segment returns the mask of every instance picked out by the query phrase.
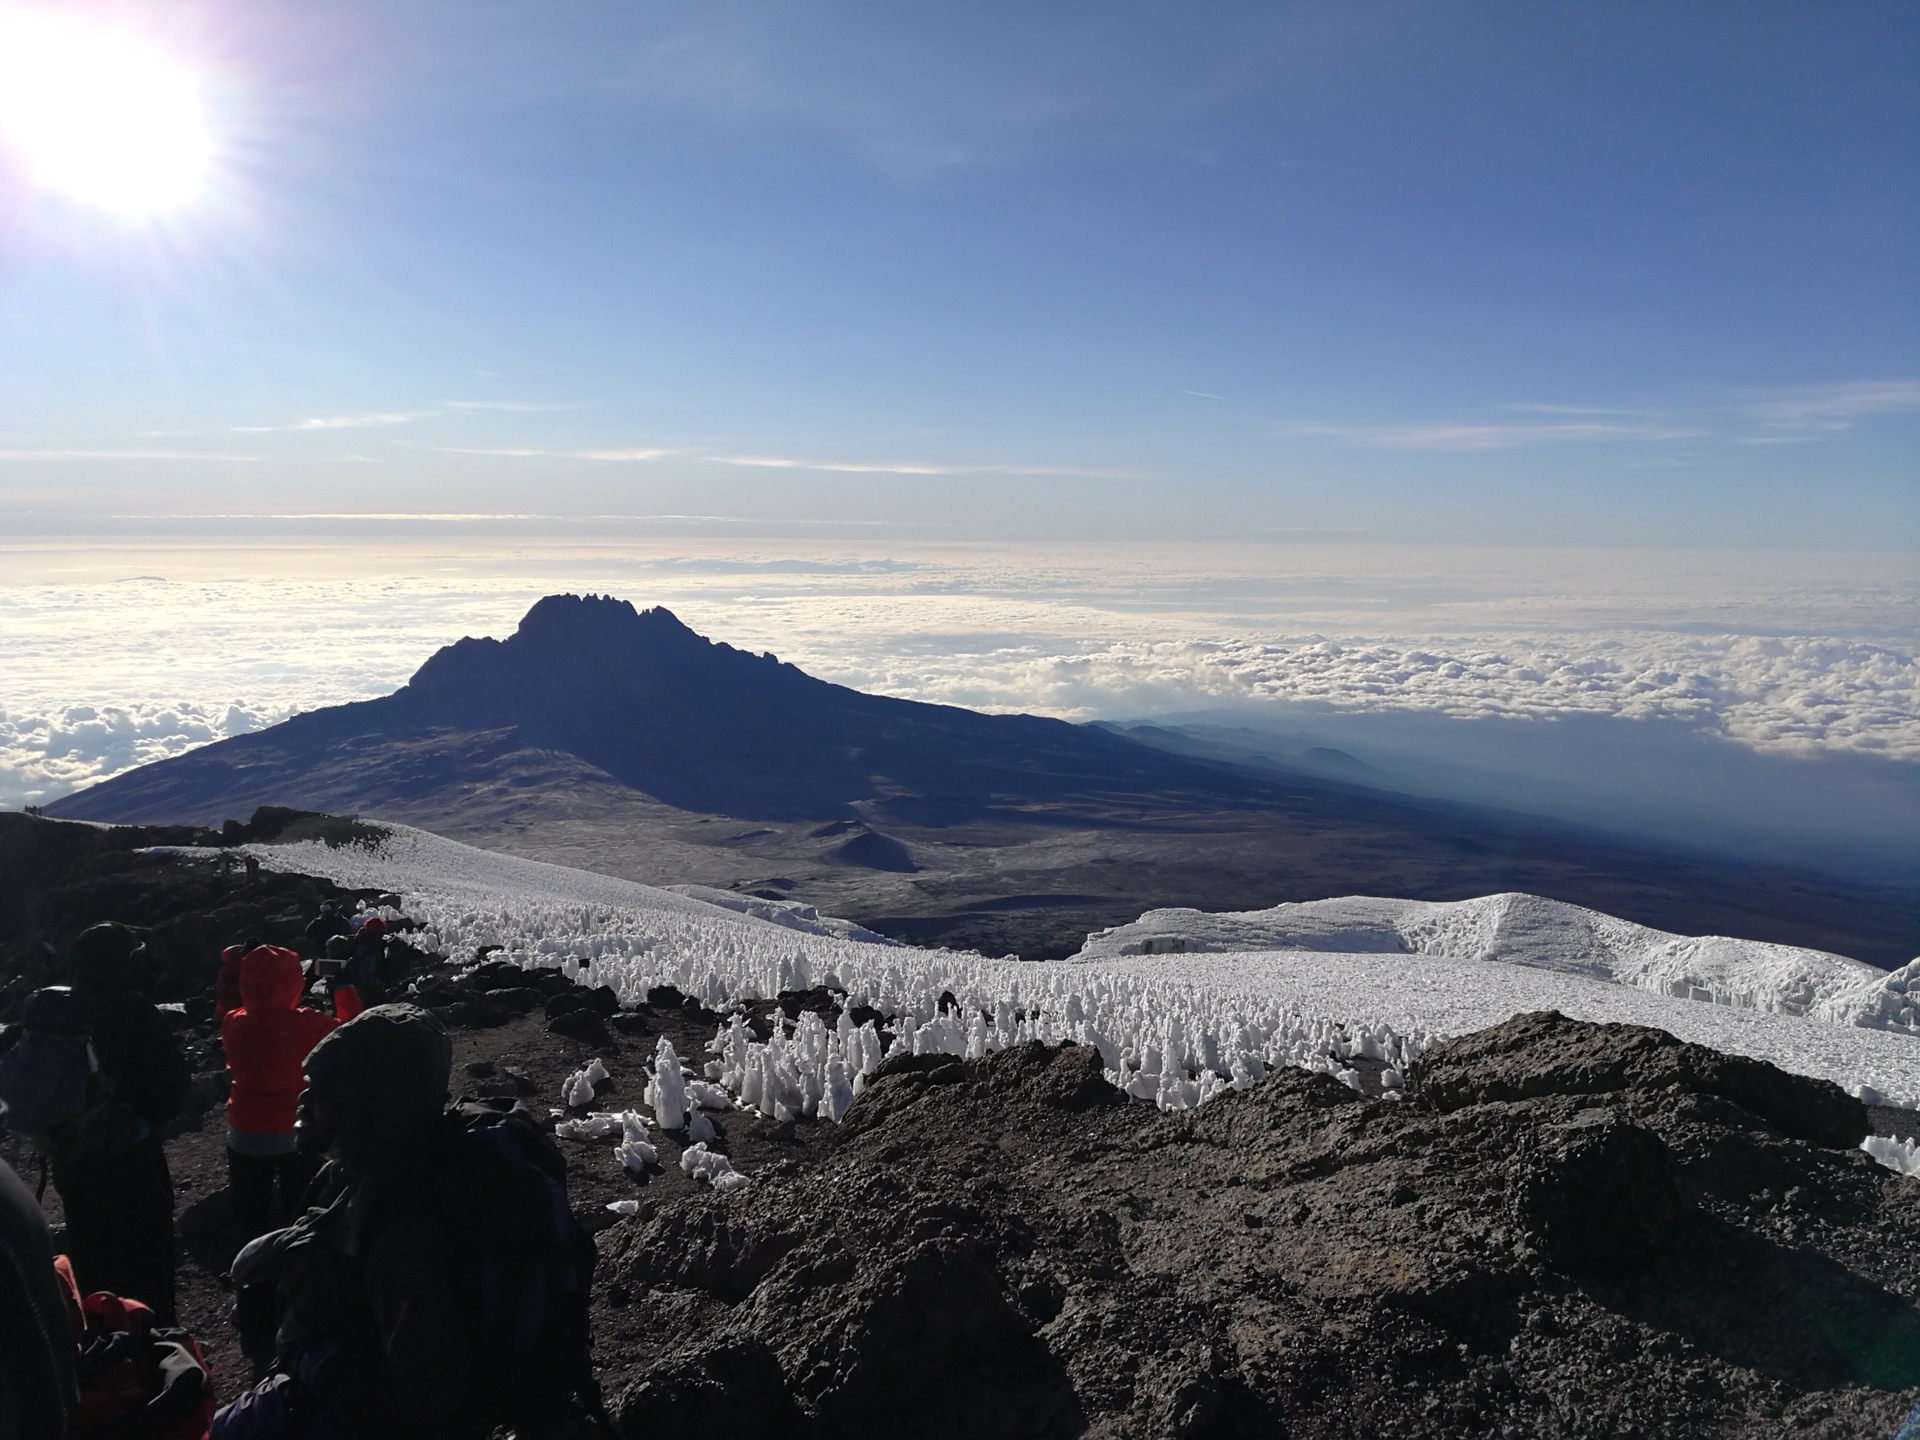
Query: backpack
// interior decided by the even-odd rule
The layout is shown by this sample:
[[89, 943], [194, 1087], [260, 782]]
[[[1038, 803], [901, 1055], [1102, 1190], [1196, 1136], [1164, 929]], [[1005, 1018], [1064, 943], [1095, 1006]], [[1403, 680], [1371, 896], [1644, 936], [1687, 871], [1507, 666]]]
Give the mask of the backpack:
[[507, 1108], [510, 1102], [468, 1101], [450, 1108], [446, 1117], [449, 1162], [442, 1168], [437, 1208], [447, 1217], [462, 1302], [472, 1319], [478, 1353], [487, 1358], [482, 1402], [488, 1419], [529, 1437], [567, 1416], [603, 1421], [590, 1353], [589, 1304], [596, 1248], [572, 1216], [565, 1184], [565, 1161], [555, 1143], [525, 1108]]
[[93, 1440], [204, 1440], [217, 1407], [217, 1395], [207, 1357], [197, 1340], [185, 1329], [156, 1327], [152, 1313], [145, 1304], [102, 1291], [80, 1298], [64, 1256], [55, 1264], [72, 1309], [81, 1323], [77, 1375], [88, 1425], [85, 1432]]
[[98, 1103], [107, 1082], [100, 1076], [89, 1025], [68, 987], [58, 986], [39, 989], [27, 1000], [19, 1041], [0, 1058], [0, 1103], [10, 1127], [32, 1139], [43, 1151]]

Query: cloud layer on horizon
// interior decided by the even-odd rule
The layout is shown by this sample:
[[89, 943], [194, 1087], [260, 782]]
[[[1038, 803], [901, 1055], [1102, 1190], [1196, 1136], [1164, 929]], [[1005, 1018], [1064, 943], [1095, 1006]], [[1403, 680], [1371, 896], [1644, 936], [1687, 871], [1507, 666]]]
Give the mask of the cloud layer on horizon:
[[1491, 560], [1441, 575], [1373, 557], [1353, 572], [1273, 573], [1208, 557], [1169, 557], [1158, 572], [1069, 552], [979, 550], [908, 556], [646, 553], [439, 565], [439, 572], [167, 582], [146, 565], [126, 582], [0, 586], [0, 638], [11, 660], [0, 708], [0, 805], [49, 800], [78, 787], [311, 708], [391, 692], [436, 648], [464, 634], [505, 634], [540, 593], [592, 589], [671, 606], [702, 633], [754, 650], [771, 649], [825, 679], [907, 698], [1084, 720], [1239, 707], [1434, 713], [1462, 720], [1596, 716], [1676, 722], [1760, 752], [1858, 755], [1920, 765], [1920, 666], [1915, 657], [1916, 586], [1754, 573], [1740, 592], [1720, 577], [1658, 576], [1609, 562], [1558, 577], [1497, 573]]

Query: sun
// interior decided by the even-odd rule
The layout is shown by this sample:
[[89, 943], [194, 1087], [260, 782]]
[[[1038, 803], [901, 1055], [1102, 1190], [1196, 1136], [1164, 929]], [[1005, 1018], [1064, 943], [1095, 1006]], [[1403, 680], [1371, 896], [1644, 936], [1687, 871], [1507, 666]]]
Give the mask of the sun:
[[213, 146], [197, 78], [173, 57], [140, 36], [57, 13], [0, 9], [0, 141], [13, 150], [32, 183], [79, 203], [134, 218], [159, 215], [185, 205], [203, 190], [212, 166]]

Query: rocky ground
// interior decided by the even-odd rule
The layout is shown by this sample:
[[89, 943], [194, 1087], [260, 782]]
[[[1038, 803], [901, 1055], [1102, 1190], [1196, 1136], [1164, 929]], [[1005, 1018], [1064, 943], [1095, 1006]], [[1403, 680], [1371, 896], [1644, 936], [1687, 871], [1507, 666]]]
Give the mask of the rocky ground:
[[1882, 1170], [1855, 1148], [1868, 1119], [1842, 1092], [1630, 1027], [1598, 1027], [1546, 1015], [1523, 1017], [1431, 1053], [1407, 1102], [1366, 1100], [1327, 1077], [1288, 1072], [1194, 1112], [1163, 1114], [1119, 1098], [1088, 1051], [1030, 1048], [969, 1064], [941, 1057], [890, 1063], [839, 1128], [799, 1162], [768, 1167], [737, 1194], [676, 1199], [605, 1237], [607, 1380], [630, 1433], [1232, 1436], [1885, 1436], [1920, 1395], [1920, 1183]]
[[[1326, 1077], [1288, 1071], [1196, 1112], [1165, 1114], [1116, 1094], [1089, 1050], [1029, 1048], [970, 1064], [943, 1057], [890, 1061], [841, 1126], [720, 1115], [726, 1150], [753, 1182], [723, 1197], [679, 1171], [680, 1137], [664, 1136], [655, 1173], [628, 1175], [604, 1141], [567, 1143], [576, 1213], [601, 1233], [594, 1308], [597, 1365], [611, 1409], [627, 1434], [1007, 1436], [1887, 1436], [1920, 1396], [1920, 1183], [1878, 1167], [1856, 1148], [1870, 1117], [1839, 1090], [1640, 1030], [1531, 1015], [1429, 1053], [1405, 1102], [1365, 1099]], [[563, 1078], [597, 1055], [610, 1071], [595, 1107], [637, 1106], [659, 1035], [696, 1061], [717, 1019], [670, 996], [625, 1014], [567, 991], [547, 999], [504, 966], [428, 978], [421, 989], [456, 1026], [456, 1086], [557, 1104]], [[223, 1164], [217, 1112], [171, 1147], [184, 1208], [183, 1309], [233, 1376], [239, 1368], [225, 1321]], [[784, 997], [786, 1011], [832, 1006], [818, 993]], [[604, 1208], [616, 1198], [640, 1202], [632, 1220]]]
[[[35, 987], [66, 982], [65, 955], [74, 938], [90, 924], [112, 920], [139, 928], [147, 943], [156, 997], [211, 1011], [211, 990], [222, 947], [249, 938], [295, 946], [323, 900], [378, 899], [376, 892], [348, 892], [321, 878], [264, 871], [250, 878], [237, 862], [249, 844], [278, 839], [327, 838], [342, 842], [368, 832], [351, 821], [290, 811], [262, 811], [250, 825], [232, 824], [224, 831], [182, 826], [103, 826], [45, 821], [15, 813], [0, 813], [0, 1024], [16, 1019], [20, 1003]], [[224, 844], [233, 847], [237, 863], [229, 870], [163, 853], [166, 847]]]
[[[942, 1056], [889, 1061], [841, 1125], [718, 1115], [724, 1147], [751, 1183], [722, 1196], [681, 1174], [676, 1136], [644, 1178], [622, 1170], [608, 1141], [566, 1142], [575, 1211], [600, 1233], [594, 1304], [596, 1358], [609, 1406], [628, 1435], [833, 1436], [1888, 1436], [1920, 1395], [1920, 1183], [1877, 1166], [1855, 1147], [1867, 1128], [1908, 1129], [1912, 1116], [1867, 1111], [1833, 1087], [1680, 1043], [1656, 1031], [1531, 1015], [1428, 1052], [1402, 1101], [1365, 1098], [1326, 1077], [1286, 1071], [1197, 1111], [1165, 1114], [1116, 1094], [1088, 1050], [1027, 1048], [968, 1063]], [[418, 995], [455, 1029], [455, 1088], [558, 1105], [563, 1078], [597, 1055], [609, 1071], [594, 1108], [637, 1107], [659, 1036], [696, 1066], [719, 1019], [667, 993], [628, 1013], [596, 993], [462, 957], [422, 966]], [[244, 1382], [221, 1277], [228, 1254], [216, 1041], [191, 1012], [177, 1021], [203, 1075], [205, 1111], [169, 1143], [181, 1204], [183, 1319], [207, 1340], [226, 1389]], [[755, 1008], [761, 1030], [806, 1007], [832, 1014], [836, 996], [817, 991]], [[318, 900], [296, 886], [285, 899], [287, 924]], [[199, 904], [205, 877], [190, 874], [174, 898]], [[152, 925], [165, 884], [142, 880]], [[617, 1198], [639, 1202], [632, 1219], [605, 1209]]]

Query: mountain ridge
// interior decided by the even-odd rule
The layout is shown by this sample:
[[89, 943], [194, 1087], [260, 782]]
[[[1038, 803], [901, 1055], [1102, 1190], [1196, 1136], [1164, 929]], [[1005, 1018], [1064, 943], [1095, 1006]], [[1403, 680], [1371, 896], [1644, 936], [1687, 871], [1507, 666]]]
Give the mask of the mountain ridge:
[[1826, 949], [1894, 966], [1910, 959], [1920, 927], [1920, 891], [1853, 883], [1787, 867], [1740, 864], [1522, 815], [1387, 793], [1343, 777], [1275, 771], [1161, 749], [1105, 727], [1025, 715], [996, 715], [864, 693], [697, 634], [667, 610], [600, 596], [547, 596], [505, 640], [465, 638], [436, 652], [393, 694], [307, 713], [122, 775], [45, 807], [59, 819], [217, 824], [265, 805], [391, 819], [492, 848], [649, 882], [695, 884], [818, 905], [900, 938], [1054, 956], [1071, 953], [1087, 933], [1166, 905], [1237, 911], [1364, 890], [1438, 901], [1508, 890], [1545, 894], [1679, 933], [1715, 933]]
[[[915, 802], [930, 814], [950, 805], [973, 807], [1016, 796], [1022, 804], [1108, 799], [1116, 785], [1134, 800], [1159, 787], [1225, 807], [1276, 788], [1087, 727], [1035, 715], [997, 715], [864, 693], [813, 677], [768, 653], [757, 655], [700, 636], [662, 606], [642, 610], [610, 596], [543, 597], [506, 640], [466, 637], [431, 655], [401, 689], [387, 696], [314, 711], [117, 777], [46, 807], [61, 818], [143, 820], [184, 799], [178, 780], [203, 787], [230, 756], [238, 772], [252, 771], [276, 743], [293, 740], [336, 747], [373, 734], [386, 740], [513, 731], [525, 748], [575, 756], [618, 782], [681, 809], [765, 819], [839, 818], [863, 801]], [[229, 805], [279, 803], [244, 782]]]

